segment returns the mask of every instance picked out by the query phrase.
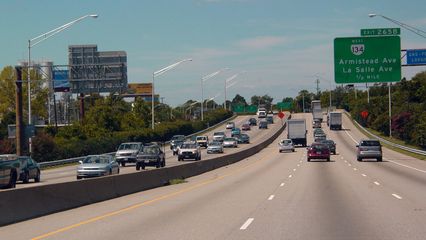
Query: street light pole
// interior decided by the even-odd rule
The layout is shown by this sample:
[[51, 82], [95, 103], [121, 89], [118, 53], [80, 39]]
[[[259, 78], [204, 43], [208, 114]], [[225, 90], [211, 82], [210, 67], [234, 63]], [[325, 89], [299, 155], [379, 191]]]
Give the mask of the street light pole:
[[399, 21], [388, 17], [380, 14], [371, 13], [367, 15], [372, 18], [373, 17], [379, 16], [391, 22], [412, 32], [421, 37], [426, 38], [426, 31], [424, 31], [415, 27], [409, 25], [401, 22]]
[[[31, 48], [36, 45], [49, 38], [57, 34], [70, 27], [76, 23], [88, 17], [96, 18], [99, 16], [96, 14], [90, 14], [78, 18], [70, 22], [56, 28], [40, 35], [31, 39], [28, 40], [28, 56], [27, 77], [28, 99], [28, 125], [31, 125], [32, 121], [31, 106], [31, 82], [30, 71], [32, 67], [31, 64]], [[32, 149], [31, 145], [32, 145], [31, 136], [29, 139], [29, 153], [31, 153]]]
[[180, 64], [187, 61], [192, 61], [192, 59], [184, 59], [161, 69], [157, 71], [153, 72], [152, 79], [152, 97], [151, 95], [152, 107], [151, 112], [152, 118], [151, 120], [152, 130], [154, 130], [155, 121], [154, 100], [154, 87], [155, 77], [159, 76], [165, 73], [170, 70], [174, 69], [176, 67]]
[[201, 78], [201, 121], [205, 120], [204, 119], [204, 116], [203, 111], [204, 113], [203, 105], [204, 99], [203, 86], [203, 82], [207, 81], [208, 79], [212, 78], [220, 73], [225, 70], [227, 70], [230, 68], [224, 68], [217, 71], [207, 75]]
[[227, 93], [226, 89], [228, 88], [227, 85], [227, 83], [231, 81], [237, 77], [239, 77], [237, 76], [241, 73], [238, 73], [233, 75], [227, 79], [225, 79], [224, 84], [224, 99], [225, 97], [224, 108], [226, 111], [227, 107], [227, 103], [226, 105], [227, 97]]

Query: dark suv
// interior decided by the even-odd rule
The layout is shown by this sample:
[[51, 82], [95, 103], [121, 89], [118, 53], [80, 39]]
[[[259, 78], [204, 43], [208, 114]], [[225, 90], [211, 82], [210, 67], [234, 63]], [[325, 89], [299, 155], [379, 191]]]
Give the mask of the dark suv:
[[145, 169], [145, 166], [155, 166], [156, 168], [165, 167], [165, 153], [161, 147], [160, 145], [154, 144], [152, 145], [144, 146], [139, 152], [137, 156], [136, 169], [136, 170]]
[[382, 161], [382, 148], [379, 140], [373, 139], [364, 139], [360, 141], [358, 145], [356, 145], [357, 149], [357, 161], [361, 161], [366, 158], [374, 158], [378, 160], [376, 161]]

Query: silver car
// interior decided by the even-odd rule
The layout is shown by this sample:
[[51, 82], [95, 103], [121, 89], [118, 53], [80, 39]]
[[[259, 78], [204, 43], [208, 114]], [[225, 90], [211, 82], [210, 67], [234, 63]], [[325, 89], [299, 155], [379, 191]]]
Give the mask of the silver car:
[[208, 144], [207, 151], [208, 154], [213, 153], [223, 153], [224, 151], [222, 143], [217, 141], [213, 141]]
[[224, 138], [223, 145], [223, 147], [232, 147], [234, 148], [238, 147], [238, 142], [236, 138], [230, 137], [230, 138], [228, 137], [226, 138]]
[[88, 155], [83, 161], [79, 161], [80, 165], [77, 168], [77, 179], [92, 177], [96, 177], [115, 174], [119, 174], [119, 164], [115, 160], [113, 156], [107, 155]]
[[127, 163], [136, 163], [137, 159], [137, 155], [139, 151], [143, 145], [141, 142], [129, 142], [127, 143], [122, 143], [118, 148], [115, 157], [116, 157], [116, 161], [119, 163], [124, 167]]
[[279, 145], [279, 151], [280, 153], [284, 151], [290, 151], [294, 152], [295, 150], [294, 144], [293, 143], [291, 139], [284, 139], [280, 141], [278, 145]]
[[374, 158], [378, 160], [376, 161], [382, 161], [382, 148], [379, 140], [373, 139], [364, 139], [360, 141], [358, 145], [356, 145], [357, 149], [357, 161], [361, 161], [366, 158]]

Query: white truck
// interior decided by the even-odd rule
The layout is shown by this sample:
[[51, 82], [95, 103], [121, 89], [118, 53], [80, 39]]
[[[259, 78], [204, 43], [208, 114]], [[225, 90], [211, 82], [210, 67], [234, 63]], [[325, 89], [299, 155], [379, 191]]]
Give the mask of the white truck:
[[311, 107], [313, 116], [313, 120], [322, 122], [323, 118], [321, 105], [321, 101], [319, 100], [313, 100], [311, 103]]
[[329, 126], [331, 130], [341, 130], [342, 128], [342, 113], [340, 112], [330, 112], [329, 115]]
[[287, 122], [288, 135], [287, 138], [292, 140], [293, 144], [296, 145], [302, 145], [304, 148], [307, 144], [307, 137], [306, 120], [304, 119], [288, 119]]

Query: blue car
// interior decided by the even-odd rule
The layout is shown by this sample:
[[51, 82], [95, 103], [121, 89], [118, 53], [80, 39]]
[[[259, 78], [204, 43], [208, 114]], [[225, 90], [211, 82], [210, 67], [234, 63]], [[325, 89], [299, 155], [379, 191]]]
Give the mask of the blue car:
[[240, 135], [241, 133], [241, 129], [239, 128], [233, 128], [231, 132], [231, 137], [235, 136], [236, 135]]

